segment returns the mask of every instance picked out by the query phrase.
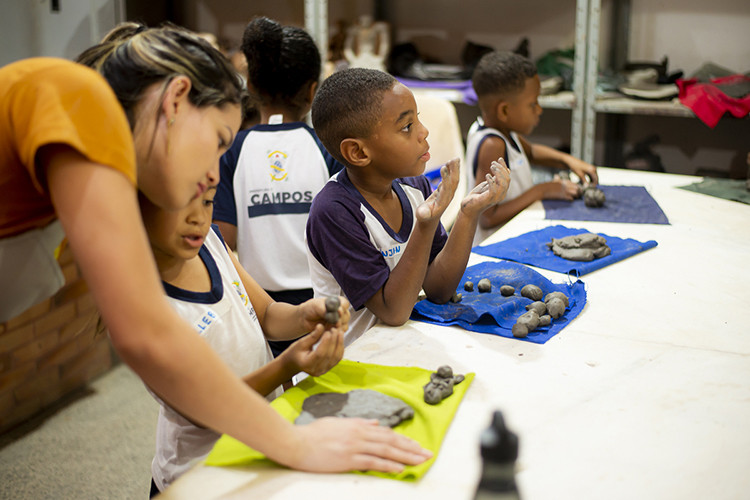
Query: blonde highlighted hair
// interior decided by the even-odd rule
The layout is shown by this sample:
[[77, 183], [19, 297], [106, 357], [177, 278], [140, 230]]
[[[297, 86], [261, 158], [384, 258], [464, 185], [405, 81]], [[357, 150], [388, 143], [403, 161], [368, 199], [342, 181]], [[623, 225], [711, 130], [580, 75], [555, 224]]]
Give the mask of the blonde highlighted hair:
[[167, 25], [156, 28], [148, 28], [141, 24], [128, 22], [121, 24], [108, 33], [100, 43], [86, 50], [77, 58], [78, 62], [94, 69], [103, 75], [113, 89], [127, 115], [131, 128], [135, 128], [135, 109], [147, 88], [156, 83], [162, 83], [164, 89], [175, 76], [185, 76], [192, 80], [188, 100], [197, 107], [215, 106], [220, 107], [226, 104], [241, 105], [245, 92], [242, 79], [225, 56], [196, 34], [179, 26]]

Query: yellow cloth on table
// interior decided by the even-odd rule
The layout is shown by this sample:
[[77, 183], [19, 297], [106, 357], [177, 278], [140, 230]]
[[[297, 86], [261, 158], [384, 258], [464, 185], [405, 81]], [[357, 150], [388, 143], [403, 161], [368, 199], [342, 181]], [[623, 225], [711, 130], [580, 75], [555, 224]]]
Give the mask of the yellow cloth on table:
[[[436, 405], [424, 403], [423, 386], [429, 382], [431, 371], [414, 367], [394, 367], [343, 360], [323, 376], [307, 378], [272, 402], [271, 406], [286, 419], [293, 422], [301, 412], [303, 402], [309, 396], [323, 392], [336, 392], [341, 393], [356, 389], [371, 389], [402, 400], [415, 410], [414, 418], [401, 423], [393, 430], [418, 442], [425, 448], [433, 452], [433, 457], [420, 465], [408, 466], [400, 473], [365, 472], [371, 475], [409, 481], [417, 480], [425, 474], [436, 458], [446, 432], [465, 393], [474, 378], [474, 373], [466, 374], [463, 382], [454, 386], [454, 393]], [[205, 461], [208, 466], [228, 466], [247, 465], [269, 461], [265, 456], [231, 437], [224, 434], [217, 442]]]

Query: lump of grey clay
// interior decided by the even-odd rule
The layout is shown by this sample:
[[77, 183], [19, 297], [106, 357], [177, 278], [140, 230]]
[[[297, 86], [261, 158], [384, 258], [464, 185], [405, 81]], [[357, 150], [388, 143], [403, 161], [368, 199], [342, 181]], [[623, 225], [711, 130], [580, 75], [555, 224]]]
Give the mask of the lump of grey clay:
[[521, 295], [530, 299], [533, 301], [539, 301], [543, 298], [543, 293], [541, 289], [537, 286], [532, 284], [526, 284], [521, 290]]
[[583, 197], [584, 203], [587, 207], [596, 208], [602, 207], [605, 204], [606, 198], [602, 190], [594, 186], [589, 186], [583, 189]]
[[562, 300], [566, 308], [569, 306], [569, 300], [567, 296], [563, 293], [558, 291], [554, 291], [547, 294], [544, 298], [544, 302], [546, 303], [553, 298], [558, 298]]
[[478, 281], [477, 288], [480, 293], [487, 293], [491, 292], [492, 286], [490, 280], [486, 278], [482, 278], [479, 282]]
[[444, 399], [452, 394], [454, 385], [461, 383], [464, 379], [464, 375], [454, 375], [451, 367], [447, 365], [443, 365], [435, 372], [430, 375], [430, 381], [423, 386], [424, 394], [424, 401], [429, 404], [433, 405], [437, 404]]
[[465, 291], [472, 292], [474, 289], [474, 283], [471, 281], [466, 281], [464, 285], [464, 289]]
[[394, 427], [403, 421], [414, 417], [414, 409], [400, 399], [376, 391], [365, 389], [358, 389], [343, 393], [320, 393], [309, 396], [303, 403], [301, 414], [295, 419], [295, 424], [300, 425], [308, 424], [318, 418], [330, 416], [346, 418], [354, 418], [377, 419], [382, 426]]
[[543, 327], [544, 326], [548, 326], [551, 322], [552, 318], [549, 314], [545, 314], [539, 317], [539, 326]]
[[560, 239], [552, 238], [550, 243], [547, 244], [554, 254], [567, 260], [580, 261], [590, 261], [610, 254], [611, 250], [606, 243], [606, 239], [599, 235], [592, 233], [580, 233], [582, 234], [568, 236]]
[[504, 285], [500, 287], [500, 293], [504, 296], [512, 296], [515, 292], [515, 288], [509, 285]]
[[519, 338], [524, 338], [528, 335], [529, 331], [526, 325], [521, 323], [515, 323], [512, 328], [512, 333], [514, 337]]
[[528, 311], [532, 309], [536, 311], [539, 316], [545, 315], [546, 313], [547, 308], [545, 303], [541, 301], [535, 301], [530, 304], [526, 305], [526, 310]]
[[566, 308], [565, 305], [561, 299], [556, 297], [551, 299], [547, 302], [547, 310], [549, 314], [552, 318], [556, 319], [563, 315]]
[[330, 296], [325, 299], [325, 303], [326, 311], [324, 318], [327, 323], [334, 324], [338, 322], [340, 318], [339, 315], [338, 310], [340, 306], [340, 299], [335, 296]]
[[461, 302], [462, 298], [462, 294], [457, 292], [454, 292], [454, 293], [450, 299], [451, 302], [456, 303]]
[[532, 309], [523, 314], [517, 318], [516, 323], [525, 325], [530, 332], [537, 328], [539, 324], [540, 317], [536, 311]]

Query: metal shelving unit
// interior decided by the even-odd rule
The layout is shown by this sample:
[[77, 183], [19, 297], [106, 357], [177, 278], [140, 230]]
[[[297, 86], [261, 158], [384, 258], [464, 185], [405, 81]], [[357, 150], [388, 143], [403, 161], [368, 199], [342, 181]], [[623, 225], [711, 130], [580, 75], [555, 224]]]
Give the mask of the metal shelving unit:
[[[587, 57], [591, 40], [589, 33], [591, 29], [591, 23], [595, 22], [598, 30], [599, 14], [597, 10], [593, 20], [589, 12], [594, 6], [598, 10], [600, 0], [576, 0], [574, 80], [574, 89], [540, 97], [540, 105], [546, 109], [571, 109], [571, 150], [574, 155], [580, 157], [586, 154], [586, 148], [590, 149], [590, 155], [593, 156], [593, 140], [595, 123], [593, 108], [586, 96], [592, 96], [596, 81], [596, 58]], [[328, 25], [328, 0], [305, 0], [304, 7], [305, 27], [316, 42], [324, 59], [327, 55]], [[442, 89], [429, 92], [451, 101], [462, 102], [461, 92]], [[591, 71], [594, 75], [593, 86], [587, 84]]]
[[[586, 90], [584, 94], [585, 119], [582, 125], [584, 131], [583, 136], [582, 159], [590, 163], [594, 161], [594, 145], [597, 114], [607, 114], [608, 136], [607, 143], [616, 142], [623, 128], [622, 115], [639, 115], [695, 118], [695, 113], [676, 99], [669, 101], [649, 101], [619, 96], [597, 96], [596, 89], [598, 74], [600, 31], [599, 26], [601, 14], [601, 0], [583, 0], [589, 3], [588, 7]], [[621, 69], [626, 61], [630, 23], [630, 0], [614, 0], [614, 11], [611, 30], [613, 35], [612, 64], [615, 69]], [[617, 156], [612, 156], [608, 150], [606, 164], [615, 164]]]

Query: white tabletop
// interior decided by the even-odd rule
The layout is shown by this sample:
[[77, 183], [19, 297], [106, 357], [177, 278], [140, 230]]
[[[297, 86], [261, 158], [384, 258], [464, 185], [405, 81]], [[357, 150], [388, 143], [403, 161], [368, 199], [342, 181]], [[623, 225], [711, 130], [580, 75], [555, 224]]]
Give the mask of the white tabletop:
[[[567, 327], [543, 345], [411, 321], [398, 328], [375, 326], [346, 350], [346, 359], [398, 366], [418, 366], [430, 369], [449, 363], [456, 373], [476, 372], [476, 378], [464, 397], [435, 463], [419, 482], [409, 483], [354, 474], [310, 474], [276, 468], [218, 468], [197, 466], [168, 489], [163, 498], [363, 499], [471, 499], [480, 475], [479, 434], [489, 423], [493, 410], [502, 410], [508, 427], [519, 435], [520, 445], [517, 480], [523, 500], [600, 498], [625, 499], [749, 498], [750, 492], [750, 206], [675, 188], [701, 180], [695, 177], [600, 168], [600, 182], [604, 185], [643, 185], [669, 217], [670, 225], [633, 224], [546, 220], [541, 202], [531, 206], [487, 240], [499, 241], [557, 223], [623, 238], [658, 241], [657, 247], [582, 277], [588, 294], [586, 308]], [[554, 282], [565, 282], [566, 275], [536, 269]], [[492, 259], [472, 254], [470, 264]]]

